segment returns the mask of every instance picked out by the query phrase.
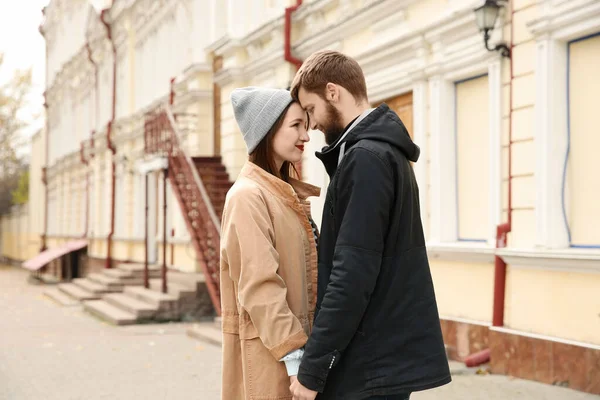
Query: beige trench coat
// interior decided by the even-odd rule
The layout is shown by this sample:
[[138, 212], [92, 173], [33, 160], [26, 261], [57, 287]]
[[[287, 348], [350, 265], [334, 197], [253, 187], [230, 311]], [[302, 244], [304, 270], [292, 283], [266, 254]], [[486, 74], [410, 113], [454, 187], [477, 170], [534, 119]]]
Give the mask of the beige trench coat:
[[317, 262], [316, 245], [309, 219], [310, 205], [306, 198], [319, 195], [320, 188], [295, 180], [290, 185], [268, 173], [251, 162], [247, 162], [227, 196], [222, 220], [220, 273], [223, 337], [222, 400], [292, 399], [289, 389], [290, 382], [284, 363], [278, 361], [288, 353], [304, 346], [311, 331], [316, 301], [317, 279]]

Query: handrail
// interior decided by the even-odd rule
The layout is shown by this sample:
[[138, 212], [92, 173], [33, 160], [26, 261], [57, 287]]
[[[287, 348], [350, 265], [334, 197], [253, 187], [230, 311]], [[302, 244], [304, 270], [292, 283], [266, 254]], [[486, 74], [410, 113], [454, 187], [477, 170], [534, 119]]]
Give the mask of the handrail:
[[[207, 209], [210, 218], [220, 237], [221, 231], [221, 227], [220, 223], [202, 180], [200, 177], [198, 172], [190, 157], [185, 152], [178, 148], [182, 155], [185, 159], [192, 172], [193, 178], [199, 189], [204, 203]], [[180, 134], [172, 112], [169, 106], [165, 105], [164, 109], [167, 116], [175, 137], [178, 143], [179, 147], [181, 147]]]
[[[220, 223], [203, 181], [192, 159], [183, 149], [183, 137], [181, 127], [169, 104], [163, 103], [153, 111], [148, 113], [144, 126], [144, 153], [149, 154], [160, 154], [168, 159], [169, 167], [175, 172], [168, 177], [177, 188], [175, 195], [187, 217], [186, 224], [190, 233], [193, 237], [193, 245], [198, 254], [198, 261], [202, 262], [202, 268], [205, 275], [208, 292], [217, 315], [221, 314], [219, 287], [219, 246], [221, 230]], [[176, 174], [182, 174], [184, 180], [180, 181]]]

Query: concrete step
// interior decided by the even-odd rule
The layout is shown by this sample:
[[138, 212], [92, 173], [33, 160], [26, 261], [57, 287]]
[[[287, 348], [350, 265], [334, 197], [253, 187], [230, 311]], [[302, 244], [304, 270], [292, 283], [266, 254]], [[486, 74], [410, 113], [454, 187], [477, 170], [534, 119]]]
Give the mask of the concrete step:
[[167, 283], [174, 283], [196, 290], [200, 284], [205, 284], [205, 279], [204, 274], [200, 273], [188, 273], [176, 271], [169, 271], [167, 274]]
[[90, 292], [80, 287], [73, 283], [64, 283], [58, 285], [58, 289], [62, 292], [70, 296], [75, 299], [80, 301], [87, 300], [91, 300], [100, 298], [100, 295]]
[[62, 306], [75, 306], [81, 304], [72, 297], [62, 292], [57, 288], [51, 288], [44, 291], [43, 294], [50, 299]]
[[126, 325], [135, 324], [137, 319], [135, 315], [110, 304], [104, 300], [93, 300], [84, 302], [84, 309], [88, 312], [106, 321], [115, 325]]
[[143, 278], [134, 277], [116, 278], [99, 273], [94, 273], [87, 276], [88, 279], [100, 284], [104, 285], [108, 287], [113, 291], [121, 291], [123, 287], [128, 285], [137, 286], [143, 285]]
[[135, 274], [131, 271], [124, 270], [117, 268], [113, 268], [111, 269], [104, 269], [102, 270], [102, 274], [109, 277], [118, 279], [120, 278], [124, 278], [133, 277], [134, 275]]
[[[142, 268], [133, 270], [129, 269], [123, 269], [119, 267], [111, 269], [106, 269], [102, 270], [102, 274], [113, 278], [122, 279], [136, 278], [143, 279], [144, 275], [144, 270], [142, 265]], [[149, 277], [159, 277], [161, 272], [160, 269], [152, 265], [149, 269]]]
[[130, 286], [125, 288], [124, 293], [138, 300], [152, 304], [164, 309], [174, 306], [176, 307], [178, 298], [177, 296], [170, 294], [166, 294], [156, 291], [142, 287]]
[[[192, 295], [197, 292], [190, 287], [182, 285], [178, 283], [167, 281], [167, 289], [168, 293], [178, 298], [182, 297], [184, 295]], [[162, 292], [162, 279], [151, 279], [150, 282], [150, 288], [155, 291]]]
[[91, 280], [86, 278], [78, 278], [71, 281], [76, 285], [83, 289], [95, 294], [99, 295], [113, 291], [115, 289], [112, 289], [107, 285], [102, 284]]
[[[117, 266], [117, 270], [118, 269], [125, 271], [138, 272], [142, 272], [143, 274], [144, 268], [144, 264], [130, 263], [122, 263]], [[149, 265], [149, 270], [152, 271], [160, 271], [160, 267], [156, 265]]]
[[120, 279], [107, 276], [101, 273], [92, 273], [87, 276], [88, 279], [93, 281], [99, 283], [109, 286], [121, 286], [123, 285]]
[[186, 331], [187, 335], [195, 339], [218, 346], [222, 346], [222, 332], [215, 327], [213, 322], [204, 322], [195, 324]]
[[102, 297], [108, 303], [127, 312], [135, 315], [139, 321], [139, 319], [150, 319], [159, 310], [158, 306], [142, 301], [122, 293], [110, 293]]

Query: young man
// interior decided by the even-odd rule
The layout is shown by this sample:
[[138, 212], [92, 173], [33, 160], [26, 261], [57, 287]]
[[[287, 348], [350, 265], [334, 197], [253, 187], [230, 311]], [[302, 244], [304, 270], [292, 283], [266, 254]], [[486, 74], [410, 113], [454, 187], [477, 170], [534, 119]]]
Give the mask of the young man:
[[384, 104], [374, 109], [370, 108], [363, 72], [356, 61], [338, 52], [322, 51], [312, 55], [302, 64], [291, 86], [292, 95], [309, 114], [311, 128], [324, 132], [328, 146], [316, 154], [323, 163], [331, 179], [327, 192], [319, 242], [318, 299], [313, 331], [305, 347], [297, 378], [292, 377], [290, 389], [295, 399], [313, 399], [320, 392], [319, 399], [408, 399], [411, 393], [436, 387], [449, 383], [451, 379], [443, 341], [420, 215], [418, 187], [410, 162], [417, 162], [420, 150], [412, 141], [401, 120]]

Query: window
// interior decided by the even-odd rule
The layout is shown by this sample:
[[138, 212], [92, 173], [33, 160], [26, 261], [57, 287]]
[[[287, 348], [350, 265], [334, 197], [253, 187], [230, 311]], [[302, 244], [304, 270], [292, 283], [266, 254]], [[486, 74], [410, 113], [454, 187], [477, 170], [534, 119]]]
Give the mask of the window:
[[488, 161], [490, 144], [489, 123], [489, 94], [488, 76], [484, 75], [455, 83], [456, 170], [457, 200], [457, 237], [459, 241], [486, 242], [489, 236], [490, 216], [488, 205], [490, 201], [489, 180], [490, 170]]
[[145, 209], [146, 205], [145, 190], [146, 190], [145, 183], [145, 175], [134, 175], [134, 195], [135, 201], [133, 205], [132, 203], [134, 217], [133, 222], [134, 222], [133, 233], [134, 238], [143, 238], [145, 233]]
[[[425, 148], [430, 148], [429, 207], [430, 235], [427, 240], [433, 245], [437, 243], [452, 244], [461, 241], [460, 247], [469, 246], [479, 247], [493, 245], [495, 238], [495, 229], [501, 220], [501, 124], [502, 120], [501, 105], [501, 60], [495, 59], [488, 63], [481, 63], [443, 75], [432, 77], [429, 81], [429, 108], [428, 115], [430, 139]], [[424, 128], [420, 128], [415, 131], [419, 132]], [[420, 121], [417, 115], [416, 122]]]
[[574, 40], [568, 44], [567, 90], [568, 108], [568, 143], [564, 163], [566, 170], [563, 176], [563, 210], [571, 247], [585, 247], [600, 248], [600, 230], [593, 221], [600, 221], [600, 202], [597, 198], [600, 194], [600, 181], [596, 175], [600, 169], [600, 159], [597, 154], [600, 142], [597, 125], [597, 98], [600, 91], [600, 76], [597, 69], [600, 64], [600, 33], [590, 37]]
[[96, 199], [95, 186], [95, 177], [93, 173], [91, 173], [89, 178], [88, 203], [89, 210], [87, 214], [88, 220], [88, 237], [94, 237], [95, 227], [96, 204], [95, 197]]
[[86, 218], [88, 211], [88, 202], [89, 194], [87, 193], [88, 189], [88, 180], [87, 167], [84, 173], [81, 177], [81, 192], [80, 190], [81, 195], [79, 196], [80, 200], [80, 215], [78, 232], [82, 234], [86, 234]]
[[127, 233], [127, 221], [125, 213], [126, 204], [125, 203], [125, 180], [124, 171], [120, 171], [116, 174], [115, 189], [115, 235], [119, 238], [123, 238]]
[[599, 44], [600, 23], [596, 12], [597, 4], [585, 2], [560, 0], [564, 6], [548, 8], [542, 17], [528, 23], [528, 27], [536, 39], [536, 64], [535, 69], [536, 89], [535, 107], [536, 155], [536, 237], [538, 246], [545, 249], [563, 249], [571, 247], [600, 247], [600, 233], [594, 232], [590, 222], [597, 220], [600, 210], [592, 203], [598, 192], [598, 181], [591, 176], [594, 167], [598, 171], [598, 162], [590, 153], [599, 142], [597, 132], [593, 131], [589, 121], [593, 116], [593, 106], [599, 85], [597, 70]]

